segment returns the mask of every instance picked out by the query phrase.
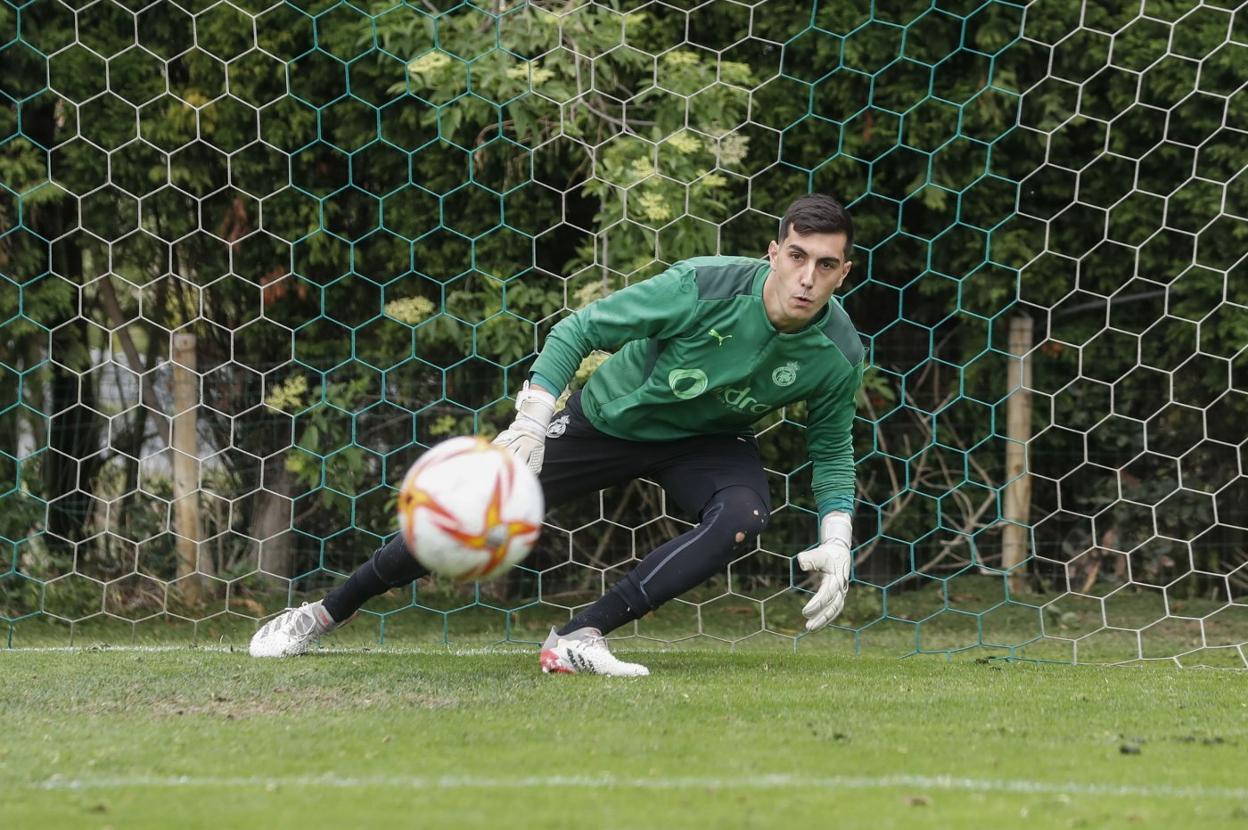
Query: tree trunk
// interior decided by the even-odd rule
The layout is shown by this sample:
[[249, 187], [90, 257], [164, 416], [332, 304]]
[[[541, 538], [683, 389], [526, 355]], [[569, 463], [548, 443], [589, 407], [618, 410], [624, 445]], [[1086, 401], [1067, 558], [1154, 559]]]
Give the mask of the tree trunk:
[[285, 577], [293, 576], [293, 552], [289, 531], [292, 525], [292, 501], [286, 494], [290, 488], [290, 474], [280, 462], [272, 463], [265, 462], [264, 489], [258, 494], [252, 519], [250, 536], [260, 540], [258, 566], [262, 572]]

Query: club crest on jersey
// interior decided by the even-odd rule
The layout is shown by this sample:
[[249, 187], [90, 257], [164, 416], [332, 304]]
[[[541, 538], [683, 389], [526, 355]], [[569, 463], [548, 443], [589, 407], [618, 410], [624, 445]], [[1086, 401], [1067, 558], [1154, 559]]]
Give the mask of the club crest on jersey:
[[773, 370], [771, 377], [773, 382], [778, 386], [785, 387], [791, 385], [796, 379], [799, 364], [795, 361], [791, 361]]
[[566, 432], [569, 420], [569, 414], [565, 412], [551, 422], [547, 429], [547, 437], [552, 438], [558, 438]]
[[703, 370], [696, 368], [691, 369], [679, 368], [671, 371], [668, 376], [669, 386], [674, 396], [682, 400], [689, 400], [702, 394], [707, 388], [709, 384], [709, 379]]

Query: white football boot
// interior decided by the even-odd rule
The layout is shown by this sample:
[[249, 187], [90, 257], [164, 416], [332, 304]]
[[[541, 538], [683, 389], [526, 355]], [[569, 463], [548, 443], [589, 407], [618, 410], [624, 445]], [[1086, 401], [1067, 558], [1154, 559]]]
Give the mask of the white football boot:
[[540, 662], [543, 673], [594, 674], [618, 677], [633, 677], [650, 675], [648, 668], [642, 665], [620, 661], [611, 654], [604, 637], [598, 629], [586, 627], [560, 636], [554, 627], [543, 645], [540, 655]]
[[305, 653], [316, 640], [339, 626], [324, 608], [322, 600], [311, 604], [305, 603], [297, 608], [289, 608], [268, 622], [255, 633], [250, 641], [249, 652], [252, 657], [287, 657]]

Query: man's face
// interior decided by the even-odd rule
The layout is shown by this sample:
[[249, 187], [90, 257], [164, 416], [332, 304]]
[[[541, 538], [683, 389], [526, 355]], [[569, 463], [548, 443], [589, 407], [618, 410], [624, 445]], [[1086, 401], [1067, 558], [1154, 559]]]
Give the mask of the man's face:
[[814, 233], [801, 235], [790, 229], [783, 240], [770, 242], [768, 256], [772, 271], [764, 287], [764, 302], [769, 319], [779, 331], [794, 331], [803, 327], [819, 314], [850, 271], [851, 263], [846, 260], [845, 246], [847, 241], [845, 233]]

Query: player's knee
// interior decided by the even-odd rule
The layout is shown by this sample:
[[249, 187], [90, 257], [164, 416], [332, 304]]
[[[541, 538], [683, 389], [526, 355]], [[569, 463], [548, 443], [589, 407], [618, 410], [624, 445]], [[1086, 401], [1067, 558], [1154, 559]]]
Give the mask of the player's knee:
[[730, 487], [715, 493], [706, 515], [711, 517], [711, 525], [722, 537], [726, 548], [725, 555], [737, 555], [753, 546], [767, 523], [769, 509], [766, 501], [748, 487]]

